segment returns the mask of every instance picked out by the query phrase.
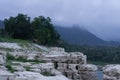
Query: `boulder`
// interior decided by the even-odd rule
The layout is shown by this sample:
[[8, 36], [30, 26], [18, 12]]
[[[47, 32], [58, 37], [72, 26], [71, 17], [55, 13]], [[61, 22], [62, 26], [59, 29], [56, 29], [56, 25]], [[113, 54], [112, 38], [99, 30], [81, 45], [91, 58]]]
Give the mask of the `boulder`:
[[104, 67], [103, 68], [104, 78], [103, 76], [104, 80], [120, 80], [120, 65], [107, 65]]

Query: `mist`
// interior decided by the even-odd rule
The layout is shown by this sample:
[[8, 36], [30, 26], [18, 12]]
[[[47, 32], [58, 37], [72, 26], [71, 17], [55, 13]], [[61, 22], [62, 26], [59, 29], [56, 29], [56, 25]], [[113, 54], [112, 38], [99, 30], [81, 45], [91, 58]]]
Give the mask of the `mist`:
[[19, 13], [23, 13], [26, 14], [31, 17], [34, 18], [34, 17], [42, 15], [47, 17], [48, 16], [52, 18], [52, 22], [56, 25], [66, 26], [66, 27], [74, 25], [72, 24], [77, 24], [81, 26], [86, 28], [89, 31], [101, 38], [105, 40], [109, 40], [118, 41], [120, 40], [120, 21], [120, 0], [51, 0], [14, 0], [0, 0], [0, 10], [1, 14], [0, 15], [0, 19], [3, 20], [11, 16], [15, 16]]

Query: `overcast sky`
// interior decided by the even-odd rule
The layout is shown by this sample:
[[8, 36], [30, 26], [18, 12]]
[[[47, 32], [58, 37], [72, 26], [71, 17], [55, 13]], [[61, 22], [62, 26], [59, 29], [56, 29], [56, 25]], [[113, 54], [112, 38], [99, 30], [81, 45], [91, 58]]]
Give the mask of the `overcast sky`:
[[54, 24], [56, 24], [68, 26], [75, 24], [80, 24], [78, 25], [83, 26], [90, 31], [100, 37], [104, 39], [105, 40], [120, 40], [120, 0], [0, 0], [0, 19], [3, 20], [4, 18], [8, 18], [10, 16], [16, 16], [18, 12], [19, 13], [23, 13], [28, 14], [31, 18], [42, 15], [47, 17], [48, 16], [52, 18]]

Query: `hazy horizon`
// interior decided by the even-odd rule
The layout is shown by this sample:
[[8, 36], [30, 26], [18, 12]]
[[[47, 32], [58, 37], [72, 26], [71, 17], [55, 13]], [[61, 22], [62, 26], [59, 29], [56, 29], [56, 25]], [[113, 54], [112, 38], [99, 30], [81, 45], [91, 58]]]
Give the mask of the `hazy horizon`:
[[46, 17], [51, 17], [52, 21], [55, 25], [68, 26], [72, 26], [73, 24], [77, 24], [81, 26], [86, 28], [89, 31], [101, 38], [105, 40], [109, 40], [118, 41], [120, 40], [120, 21], [120, 0], [51, 0], [53, 1], [47, 0], [11, 0], [13, 1], [5, 0], [0, 0], [0, 10], [1, 14], [0, 15], [0, 19], [2, 20], [11, 16], [15, 16], [19, 13], [23, 13], [26, 14], [31, 17], [36, 17], [42, 15]]

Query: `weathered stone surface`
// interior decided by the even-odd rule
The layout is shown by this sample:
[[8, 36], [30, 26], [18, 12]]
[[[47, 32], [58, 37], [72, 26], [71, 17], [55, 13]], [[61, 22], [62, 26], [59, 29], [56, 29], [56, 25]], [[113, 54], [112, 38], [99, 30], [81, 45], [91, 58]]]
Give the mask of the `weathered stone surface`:
[[[37, 52], [35, 51], [29, 52], [31, 51], [23, 52], [16, 52], [18, 51], [13, 52], [9, 52], [9, 54], [10, 54], [17, 58], [20, 57], [22, 57], [28, 60], [42, 60], [46, 61], [46, 63], [42, 63], [28, 62], [21, 62], [13, 61], [11, 66], [16, 70], [19, 72], [15, 72], [13, 76], [11, 77], [15, 76], [13, 80], [70, 80], [97, 80], [96, 77], [96, 73], [97, 67], [94, 65], [87, 64], [87, 56], [80, 52], [65, 52], [64, 48], [52, 47], [48, 48], [42, 47], [43, 49], [48, 51]], [[1, 66], [4, 66], [5, 60], [3, 53], [0, 53], [0, 62]], [[46, 77], [40, 74], [45, 73], [43, 72], [47, 72], [56, 76], [52, 76]], [[5, 70], [7, 69], [0, 68], [0, 69]], [[29, 72], [25, 71], [27, 70], [31, 72]], [[6, 79], [10, 77], [6, 77]], [[36, 47], [38, 47], [37, 45]], [[64, 75], [66, 76], [63, 76]], [[67, 79], [68, 78], [70, 79]]]
[[65, 49], [64, 48], [56, 47], [50, 47], [49, 50], [52, 51], [64, 52], [65, 52]]
[[21, 49], [23, 48], [16, 43], [3, 42], [0, 42], [0, 47], [6, 48], [17, 49]]
[[0, 80], [14, 80], [15, 76], [15, 75], [5, 70], [0, 70]]
[[52, 63], [39, 63], [41, 64], [37, 64], [30, 66], [32, 69], [40, 69], [41, 72], [51, 72], [54, 68], [54, 64]]
[[7, 52], [5, 51], [1, 51], [0, 49], [0, 55], [2, 55], [6, 56], [7, 54]]
[[89, 64], [88, 66], [87, 62], [86, 57], [87, 59], [86, 55], [82, 55], [84, 54], [80, 52], [73, 52], [69, 53], [62, 51], [59, 50], [55, 48], [51, 48], [53, 49], [49, 52], [50, 53], [44, 56], [48, 59], [51, 59], [51, 62], [53, 62], [55, 67], [55, 69], [59, 70], [64, 75], [70, 79], [75, 80], [97, 80], [96, 74], [97, 68], [95, 65], [91, 65]]
[[1, 65], [5, 64], [6, 60], [6, 59], [4, 55], [0, 55], [0, 65]]
[[6, 70], [8, 69], [4, 66], [0, 66], [0, 70]]
[[27, 53], [23, 52], [9, 52], [9, 54], [17, 58], [19, 57], [23, 57], [26, 58], [27, 57]]
[[38, 54], [31, 54], [33, 53], [27, 55], [27, 60], [35, 60], [37, 55]]
[[25, 68], [22, 66], [12, 66], [13, 69], [17, 71], [25, 71]]
[[103, 68], [104, 76], [104, 80], [120, 80], [120, 65], [107, 65]]
[[90, 64], [85, 64], [77, 66], [79, 67], [79, 71], [97, 71], [97, 66]]
[[16, 72], [15, 75], [16, 73], [16, 78], [13, 80], [70, 80], [68, 79], [62, 75], [55, 76], [51, 76], [47, 77], [42, 75], [38, 73], [25, 71], [23, 72]]

